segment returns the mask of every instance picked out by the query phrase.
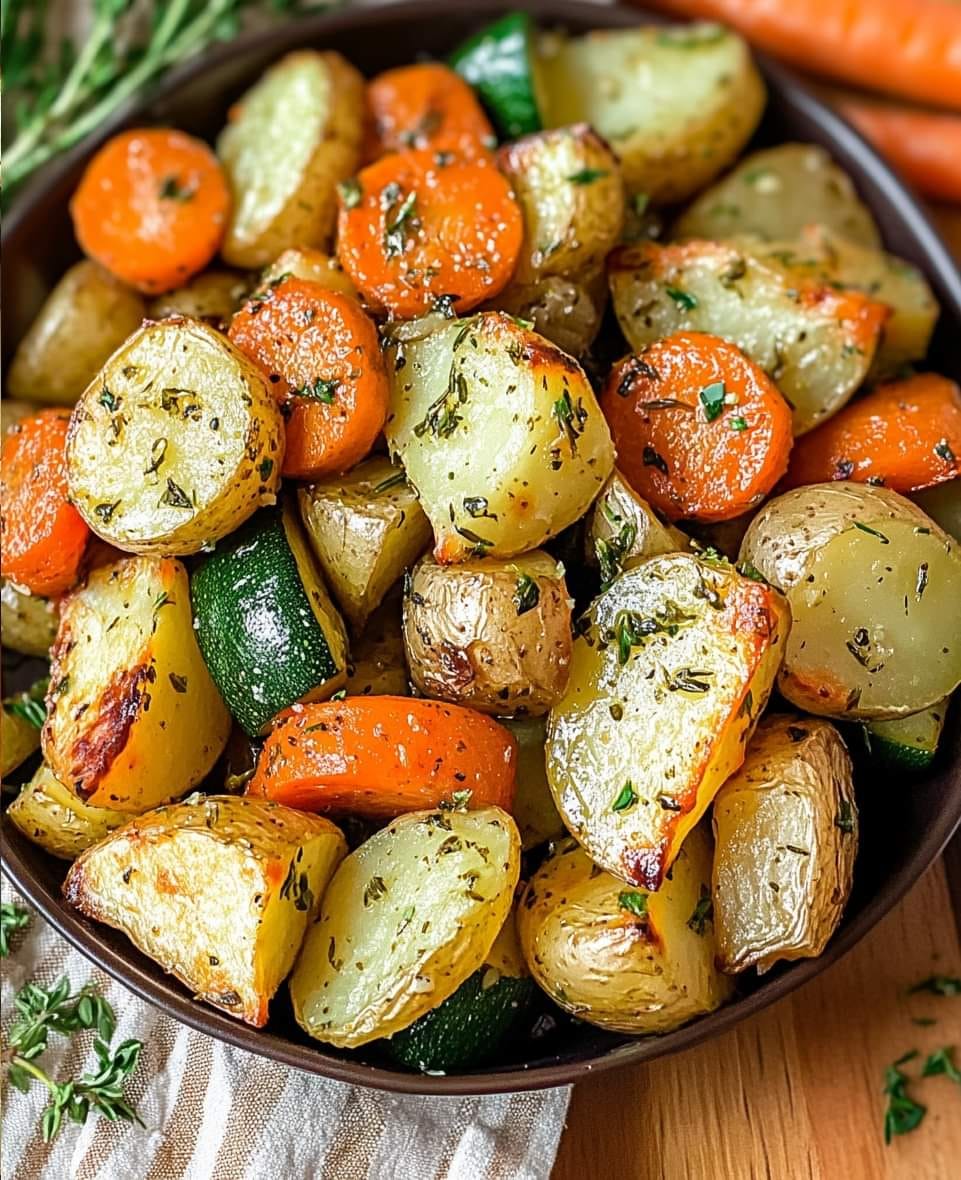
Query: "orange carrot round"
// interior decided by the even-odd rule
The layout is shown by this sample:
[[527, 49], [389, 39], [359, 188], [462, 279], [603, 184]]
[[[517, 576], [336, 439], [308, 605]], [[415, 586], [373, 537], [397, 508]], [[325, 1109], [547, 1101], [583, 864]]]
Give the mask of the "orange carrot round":
[[901, 493], [913, 492], [961, 476], [961, 391], [956, 383], [938, 374], [926, 373], [885, 384], [843, 408], [840, 412], [796, 442], [784, 484], [789, 487], [839, 480], [878, 484]]
[[426, 150], [390, 154], [362, 171], [356, 179], [341, 187], [337, 253], [346, 272], [371, 305], [406, 319], [429, 312], [440, 301], [460, 314], [498, 293], [511, 279], [523, 237], [522, 216], [509, 183], [487, 158], [464, 159]]
[[840, 112], [853, 123], [919, 192], [931, 198], [961, 204], [961, 117], [844, 99], [839, 104]]
[[132, 130], [113, 137], [93, 156], [70, 204], [76, 236], [84, 251], [122, 280], [147, 293], [157, 294], [181, 285], [206, 266], [222, 244], [230, 203], [229, 188], [217, 158], [206, 144], [179, 131], [161, 128]]
[[368, 147], [368, 158], [402, 150], [430, 148], [472, 154], [492, 149], [496, 142], [493, 129], [469, 85], [451, 69], [439, 63], [421, 63], [386, 71], [372, 80], [366, 91], [372, 134]]
[[771, 380], [733, 343], [705, 333], [687, 332], [666, 337], [614, 366], [600, 402], [613, 434], [619, 467], [636, 491], [669, 518], [717, 522], [734, 518], [759, 503], [784, 474], [791, 445], [791, 409]]
[[82, 517], [69, 501], [64, 450], [70, 414], [67, 409], [47, 409], [20, 420], [10, 429], [3, 442], [0, 482], [0, 574], [37, 595], [52, 596], [64, 592], [76, 582], [90, 532]]
[[373, 819], [386, 819], [408, 811], [434, 807], [466, 790], [471, 806], [496, 805], [509, 810], [513, 799], [517, 750], [515, 737], [492, 719], [470, 709], [436, 701], [393, 696], [357, 696], [338, 701], [297, 705], [281, 714], [265, 742], [246, 793], [309, 811], [346, 812]]
[[810, 71], [922, 101], [961, 110], [961, 72], [958, 61], [958, 47], [961, 43], [961, 6], [950, 0], [822, 0], [655, 0], [647, 6], [678, 15], [719, 21], [736, 29], [759, 48]]
[[251, 298], [234, 316], [229, 331], [230, 340], [269, 376], [287, 419], [284, 476], [311, 480], [344, 472], [366, 457], [384, 424], [388, 407], [389, 387], [376, 327], [354, 299], [309, 280], [287, 277]]

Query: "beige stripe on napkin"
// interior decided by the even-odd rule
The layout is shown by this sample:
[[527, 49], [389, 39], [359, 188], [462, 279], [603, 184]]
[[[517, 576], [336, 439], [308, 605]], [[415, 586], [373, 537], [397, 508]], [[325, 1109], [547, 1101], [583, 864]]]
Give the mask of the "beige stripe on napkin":
[[[65, 973], [75, 988], [96, 980], [118, 1015], [115, 1044], [132, 1036], [145, 1042], [140, 1065], [128, 1091], [147, 1127], [113, 1124], [92, 1115], [84, 1126], [66, 1124], [54, 1144], [44, 1145], [37, 1130], [46, 1092], [37, 1083], [26, 1096], [3, 1085], [2, 1174], [5, 1180], [545, 1180], [550, 1175], [569, 1100], [569, 1089], [469, 1098], [435, 1098], [389, 1094], [349, 1086], [282, 1067], [182, 1027], [98, 971], [35, 914], [26, 932], [15, 934], [12, 955], [3, 961], [2, 1002], [4, 1032], [10, 1024], [14, 992], [31, 978], [49, 985]], [[53, 1036], [42, 1063], [59, 1080], [93, 1067], [92, 1033], [70, 1039]], [[4, 879], [3, 901], [18, 900]]]

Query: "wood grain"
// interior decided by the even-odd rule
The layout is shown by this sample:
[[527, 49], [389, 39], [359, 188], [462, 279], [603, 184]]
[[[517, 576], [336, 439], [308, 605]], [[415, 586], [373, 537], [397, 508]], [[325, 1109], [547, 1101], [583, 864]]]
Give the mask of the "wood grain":
[[[933, 973], [961, 975], [961, 950], [943, 863], [939, 862], [925, 875], [907, 898], [841, 962], [797, 993], [716, 1041], [671, 1059], [604, 1074], [576, 1086], [552, 1180], [768, 1180], [942, 1180], [957, 1174], [961, 1155], [961, 1093], [946, 1077], [913, 1082], [909, 1093], [929, 1108], [921, 1128], [884, 1146], [881, 1130], [884, 1101], [880, 1092], [885, 1067], [911, 1048], [926, 1053], [953, 1043], [961, 1059], [961, 999], [906, 994], [908, 986]], [[916, 1027], [911, 1017], [935, 1017], [936, 1025]], [[919, 1072], [917, 1060], [904, 1068]]]

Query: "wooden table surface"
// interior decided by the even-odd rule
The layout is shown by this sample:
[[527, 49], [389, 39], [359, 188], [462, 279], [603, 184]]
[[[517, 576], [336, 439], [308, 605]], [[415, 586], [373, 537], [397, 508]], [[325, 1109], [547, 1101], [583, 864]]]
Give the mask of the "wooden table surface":
[[[944, 1180], [961, 1175], [961, 1091], [943, 1075], [911, 1083], [908, 1093], [928, 1109], [919, 1129], [883, 1144], [883, 1069], [912, 1048], [925, 1055], [945, 1045], [955, 1045], [955, 1059], [961, 1066], [961, 998], [905, 994], [911, 985], [933, 974], [961, 976], [961, 831], [945, 853], [898, 906], [852, 952], [816, 980], [719, 1039], [671, 1058], [604, 1073], [576, 1085], [552, 1180], [912, 1180]], [[944, 236], [961, 259], [961, 210], [936, 210], [936, 219]], [[922, 1028], [911, 1021], [918, 1017], [934, 1017], [936, 1024]], [[919, 1073], [919, 1060], [905, 1068]]]

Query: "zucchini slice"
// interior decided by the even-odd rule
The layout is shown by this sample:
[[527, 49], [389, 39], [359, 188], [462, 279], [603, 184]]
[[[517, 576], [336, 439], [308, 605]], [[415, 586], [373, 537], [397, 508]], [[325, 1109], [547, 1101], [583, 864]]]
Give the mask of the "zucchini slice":
[[503, 139], [512, 139], [541, 130], [543, 125], [541, 116], [542, 102], [539, 96], [535, 46], [536, 28], [528, 12], [514, 11], [486, 26], [459, 46], [449, 58], [449, 65], [474, 88]]
[[888, 720], [870, 721], [864, 725], [864, 739], [872, 761], [878, 768], [911, 772], [922, 772], [933, 762], [943, 729], [950, 697], [916, 714]]
[[191, 591], [198, 639], [205, 662], [233, 716], [250, 736], [262, 732], [276, 712], [298, 701], [326, 699], [346, 680], [347, 648], [343, 622], [329, 596], [291, 508], [265, 508], [207, 558], [192, 576]]

